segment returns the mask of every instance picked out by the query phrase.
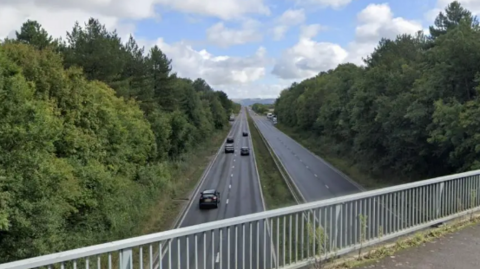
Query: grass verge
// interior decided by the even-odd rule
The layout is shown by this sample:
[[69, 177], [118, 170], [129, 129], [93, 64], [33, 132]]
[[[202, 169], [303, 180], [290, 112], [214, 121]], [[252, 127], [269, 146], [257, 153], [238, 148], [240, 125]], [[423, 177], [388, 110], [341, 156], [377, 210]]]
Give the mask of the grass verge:
[[[276, 127], [290, 137], [312, 152], [321, 157], [326, 161], [347, 175], [368, 190], [387, 187], [407, 182], [405, 178], [398, 177], [395, 175], [390, 174], [380, 175], [373, 175], [364, 171], [347, 155], [342, 155], [335, 151], [336, 146], [332, 142], [327, 140], [312, 133], [296, 130], [293, 128], [278, 123]], [[388, 177], [388, 181], [384, 179]]]
[[193, 152], [186, 154], [183, 161], [173, 164], [176, 166], [172, 175], [174, 187], [176, 193], [173, 202], [171, 196], [159, 197], [158, 201], [156, 206], [150, 209], [150, 214], [151, 218], [147, 219], [142, 225], [142, 234], [146, 234], [168, 230], [172, 228], [174, 223], [184, 206], [188, 203], [190, 195], [194, 188], [197, 184], [204, 171], [215, 155], [231, 128], [226, 129], [215, 133], [209, 141], [202, 144]]

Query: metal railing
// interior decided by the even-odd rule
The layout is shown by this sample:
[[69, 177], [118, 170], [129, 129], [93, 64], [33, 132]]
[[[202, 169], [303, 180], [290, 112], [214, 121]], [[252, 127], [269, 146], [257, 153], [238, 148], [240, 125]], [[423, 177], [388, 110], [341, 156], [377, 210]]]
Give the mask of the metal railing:
[[[162, 253], [159, 267], [167, 269], [256, 268], [298, 268], [306, 266], [319, 259], [345, 254], [354, 250], [403, 235], [474, 212], [480, 208], [480, 170], [468, 172], [346, 196], [212, 222], [79, 249], [14, 262], [0, 265], [0, 269], [9, 268], [35, 268], [39, 267], [60, 268], [151, 268], [154, 253]], [[267, 225], [272, 230], [267, 233]]]

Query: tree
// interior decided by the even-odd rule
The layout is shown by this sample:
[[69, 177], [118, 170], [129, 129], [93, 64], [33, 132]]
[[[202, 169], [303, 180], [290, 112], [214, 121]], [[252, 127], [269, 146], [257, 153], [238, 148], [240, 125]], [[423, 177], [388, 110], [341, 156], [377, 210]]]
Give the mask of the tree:
[[44, 49], [49, 46], [53, 44], [53, 40], [51, 36], [47, 32], [39, 23], [35, 21], [27, 20], [22, 26], [20, 32], [16, 32], [16, 37], [17, 41], [31, 45], [38, 49]]
[[275, 111], [282, 120], [281, 124], [292, 128], [297, 132], [306, 132], [329, 145], [328, 150], [355, 161], [358, 166], [373, 175], [397, 174], [410, 180], [441, 175], [480, 167], [477, 160], [475, 127], [479, 103], [478, 97], [480, 66], [480, 29], [475, 18], [456, 1], [448, 5], [445, 11], [440, 13], [430, 29], [431, 39], [420, 33], [413, 35], [400, 35], [394, 39], [382, 39], [372, 54], [365, 59], [366, 66], [362, 68], [349, 64], [340, 65], [334, 69], [290, 86], [281, 93], [275, 104]]

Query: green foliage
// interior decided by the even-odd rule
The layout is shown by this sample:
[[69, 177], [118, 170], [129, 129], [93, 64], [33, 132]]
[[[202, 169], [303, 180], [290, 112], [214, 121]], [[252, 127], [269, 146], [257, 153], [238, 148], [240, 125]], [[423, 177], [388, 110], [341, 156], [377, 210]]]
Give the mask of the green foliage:
[[273, 109], [273, 105], [269, 105], [265, 104], [256, 103], [252, 105], [252, 110], [259, 114], [263, 114], [267, 113], [270, 109]]
[[69, 34], [66, 42], [55, 40], [35, 21], [27, 21], [17, 33], [17, 39], [0, 43], [0, 162], [0, 263], [138, 235], [141, 231], [141, 222], [161, 196], [175, 195], [173, 176], [182, 157], [207, 140], [215, 131], [222, 131], [228, 124], [228, 116], [236, 107], [225, 93], [214, 91], [203, 79], [191, 80], [177, 77], [171, 70], [171, 61], [156, 45], [146, 55], [132, 37], [124, 44], [115, 32], [109, 32], [98, 20], [90, 19], [83, 28], [77, 23]]
[[365, 59], [365, 67], [359, 67], [352, 64], [339, 65], [336, 69], [321, 73], [300, 83], [295, 83], [283, 91], [275, 104], [275, 111], [283, 125], [294, 128], [301, 132], [308, 132], [329, 142], [331, 149], [337, 154], [355, 160], [356, 164], [371, 174], [384, 175], [388, 173], [416, 179], [480, 168], [480, 136], [476, 133], [480, 127], [477, 120], [480, 115], [480, 29], [475, 18], [457, 2], [452, 2], [438, 18], [430, 29], [432, 36], [427, 37], [421, 33], [414, 35], [400, 35], [394, 40], [382, 39], [373, 53]]

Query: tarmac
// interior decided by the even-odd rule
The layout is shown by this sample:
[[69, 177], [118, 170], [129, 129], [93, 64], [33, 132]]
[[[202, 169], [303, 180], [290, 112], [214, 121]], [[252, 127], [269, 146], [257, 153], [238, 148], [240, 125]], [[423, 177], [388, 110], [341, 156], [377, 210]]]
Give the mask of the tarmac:
[[375, 262], [376, 263], [359, 267], [355, 269], [448, 269], [480, 269], [480, 223], [445, 235], [439, 238], [419, 246], [406, 249], [398, 252], [390, 256]]

